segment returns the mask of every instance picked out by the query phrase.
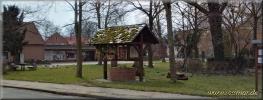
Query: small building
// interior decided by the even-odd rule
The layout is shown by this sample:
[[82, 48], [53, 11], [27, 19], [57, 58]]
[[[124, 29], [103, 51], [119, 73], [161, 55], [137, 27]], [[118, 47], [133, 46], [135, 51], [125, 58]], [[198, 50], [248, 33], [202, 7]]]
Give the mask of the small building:
[[[50, 61], [76, 61], [76, 38], [73, 36], [65, 37], [59, 34], [59, 33], [55, 33], [52, 35], [46, 40], [45, 45], [45, 60]], [[82, 36], [82, 40], [83, 58], [84, 61], [92, 61], [96, 60], [95, 58], [95, 54], [96, 52], [95, 47], [87, 45], [84, 44], [88, 43], [88, 38], [84, 36]]]
[[26, 22], [22, 28], [26, 28], [25, 38], [24, 41], [28, 42], [23, 48], [22, 54], [24, 55], [24, 60], [27, 61], [31, 61], [32, 59], [37, 60], [44, 60], [44, 47], [45, 49], [44, 41], [38, 30], [33, 22]]
[[[97, 44], [118, 43], [126, 43], [131, 42], [134, 37], [136, 37], [136, 32], [139, 33], [143, 28], [143, 32], [146, 26], [147, 28], [149, 27], [145, 24], [134, 24], [136, 25], [131, 25], [117, 26], [109, 27], [105, 29], [102, 29], [98, 30], [94, 37], [92, 38], [91, 42]], [[120, 46], [118, 46], [117, 50], [118, 54], [117, 55], [119, 59], [127, 59], [127, 55], [124, 55], [128, 52], [130, 52], [130, 56], [132, 60], [133, 59], [138, 56], [136, 49], [137, 48], [131, 47], [129, 51], [127, 51], [126, 47]], [[159, 59], [163, 57], [164, 55], [166, 58], [167, 54], [166, 51], [167, 47], [165, 46], [163, 46], [158, 43], [159, 44], [154, 43], [153, 45], [152, 43], [153, 59]], [[146, 44], [143, 45], [144, 50], [142, 51], [144, 51], [143, 55], [146, 60], [148, 50], [147, 49]], [[160, 41], [159, 40], [153, 32], [154, 37], [148, 36], [151, 42], [156, 39], [156, 40]], [[96, 57], [97, 58], [99, 58], [99, 51], [97, 48]], [[115, 34], [114, 32], [112, 33], [108, 31], [115, 31]], [[120, 33], [117, 33], [117, 31], [120, 31]], [[110, 35], [104, 35], [106, 34], [112, 34]], [[113, 52], [113, 50], [111, 50], [109, 51]], [[129, 34], [129, 32], [131, 33], [133, 34]], [[147, 31], [149, 31], [148, 28]], [[135, 36], [132, 36], [133, 35]], [[105, 36], [107, 37], [104, 37]]]
[[[107, 79], [107, 69], [108, 71], [107, 64], [107, 60], [112, 61], [111, 65], [112, 65], [111, 71], [110, 72], [110, 76], [111, 80], [121, 80], [124, 78], [120, 78], [123, 76], [126, 77], [125, 73], [121, 72], [119, 73], [115, 71], [112, 71], [113, 67], [117, 68], [117, 61], [132, 61], [139, 62], [134, 64], [134, 66], [137, 76], [139, 76], [139, 81], [143, 81], [144, 72], [143, 63], [143, 57], [147, 47], [147, 45], [155, 44], [159, 43], [158, 39], [153, 32], [151, 32], [146, 24], [138, 24], [136, 25], [116, 26], [106, 28], [106, 29], [99, 30], [92, 39], [92, 43], [96, 48], [103, 56], [104, 65], [103, 69], [104, 75], [104, 79]], [[130, 78], [133, 79], [135, 78]]]

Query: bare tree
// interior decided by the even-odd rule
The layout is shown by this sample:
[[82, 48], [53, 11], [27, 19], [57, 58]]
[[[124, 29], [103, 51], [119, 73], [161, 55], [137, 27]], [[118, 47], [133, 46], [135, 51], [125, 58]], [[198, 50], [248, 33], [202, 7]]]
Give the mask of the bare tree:
[[236, 2], [228, 5], [225, 10], [223, 16], [223, 24], [226, 31], [224, 35], [224, 44], [225, 44], [229, 47], [224, 49], [229, 52], [227, 53], [232, 55], [234, 53], [234, 58], [232, 62], [236, 64], [232, 68], [234, 73], [238, 73], [236, 72], [243, 73], [240, 71], [244, 70], [245, 66], [246, 66], [244, 62], [245, 58], [245, 54], [248, 54], [248, 49], [246, 49], [250, 43], [252, 34], [252, 30], [249, 30], [244, 32], [242, 29], [242, 27], [246, 26], [251, 20], [251, 16], [247, 16], [245, 4], [244, 2]]
[[96, 2], [94, 4], [95, 10], [96, 8], [97, 21], [98, 25], [98, 29], [101, 29], [101, 5], [102, 5], [100, 0], [96, 0]]
[[61, 31], [59, 27], [60, 26], [53, 25], [55, 24], [48, 20], [47, 21], [47, 16], [44, 15], [56, 4], [54, 3], [55, 4], [51, 4], [54, 2], [47, 2], [49, 3], [38, 4], [34, 6], [27, 6], [21, 7], [21, 9], [24, 13], [25, 18], [27, 18], [27, 20], [30, 20], [26, 22], [33, 22], [37, 25], [36, 26], [40, 31], [40, 33], [44, 33], [45, 34], [40, 34], [45, 38], [51, 34], [56, 30], [57, 31]]
[[54, 24], [54, 23], [48, 20], [45, 20], [43, 21], [37, 25], [39, 29], [39, 31], [42, 31], [40, 32], [44, 34], [42, 34], [45, 40], [52, 34], [56, 32], [59, 32], [57, 33], [61, 32], [61, 28], [59, 26], [55, 25]]
[[[226, 34], [224, 40], [226, 40], [227, 43], [232, 53], [232, 49], [234, 49], [235, 54], [235, 58], [241, 57], [243, 53], [242, 52], [248, 45], [250, 41], [250, 37], [251, 33], [247, 33], [245, 34], [240, 32], [240, 27], [244, 24], [248, 23], [250, 20], [250, 16], [246, 16], [246, 10], [245, 3], [243, 2], [237, 2], [230, 4], [227, 6], [223, 16], [223, 24], [228, 34]], [[245, 44], [240, 44], [243, 43], [245, 42]], [[240, 42], [243, 41], [245, 41], [244, 42]]]
[[[97, 23], [95, 22], [94, 22], [87, 20], [83, 20], [82, 25], [82, 36], [86, 36], [88, 38], [92, 37], [98, 29], [97, 27]], [[74, 30], [75, 32], [74, 27], [73, 25], [70, 25], [65, 28], [66, 34], [74, 34]]]
[[[101, 13], [100, 15], [101, 8], [101, 4], [100, 0], [96, 0], [95, 5], [94, 3], [95, 6], [97, 18], [98, 25], [98, 29], [101, 29]], [[99, 54], [99, 58], [98, 65], [102, 65], [103, 55], [101, 51]]]
[[92, 36], [94, 35], [92, 34], [96, 34], [95, 33], [98, 28], [97, 27], [97, 23], [95, 22], [90, 21], [86, 20], [82, 22], [82, 34], [90, 38]]
[[[128, 13], [134, 10], [135, 9], [125, 9], [127, 5], [124, 1], [106, 0], [92, 0], [88, 2], [92, 7], [91, 6], [92, 11], [93, 9], [95, 10], [95, 14], [96, 16], [98, 29], [101, 29], [103, 25], [103, 28], [106, 28], [111, 25], [117, 25], [119, 21], [120, 22], [121, 22], [123, 17]], [[102, 63], [102, 58], [103, 56], [101, 52], [99, 55], [98, 62], [98, 64], [101, 65]]]
[[[253, 24], [252, 22], [253, 26], [253, 38], [254, 40], [257, 39], [257, 33], [258, 25], [258, 21], [261, 16], [260, 11], [261, 10], [263, 1], [261, 1], [261, 5], [259, 2], [254, 1], [250, 1], [246, 3], [245, 4], [246, 8], [248, 9], [253, 20]], [[253, 52], [255, 49], [255, 45], [253, 45]], [[253, 55], [255, 55], [254, 53]]]
[[162, 62], [166, 62], [165, 58], [167, 54], [166, 53], [166, 49], [165, 51], [166, 46], [166, 42], [164, 38], [162, 32], [163, 34], [161, 21], [161, 17], [162, 16], [158, 15], [155, 20], [155, 25], [154, 23], [155, 28], [155, 32], [156, 32], [160, 42], [160, 48], [161, 46], [160, 50], [161, 48], [160, 54], [162, 61]]
[[[204, 21], [207, 19], [205, 15], [203, 14], [196, 8], [186, 4], [186, 5], [181, 4], [179, 5], [179, 3], [175, 3], [175, 5], [174, 5], [178, 10], [182, 17], [183, 22], [182, 27], [183, 34], [185, 32], [185, 28], [187, 32], [189, 32], [186, 37], [188, 37], [188, 40], [187, 38], [183, 39], [185, 44], [181, 44], [183, 47], [182, 52], [186, 54], [184, 54], [186, 58], [189, 56], [193, 57], [192, 56], [192, 54], [197, 58], [199, 55], [199, 51], [197, 46], [200, 39], [201, 33], [202, 30], [206, 28], [204, 25]], [[194, 51], [194, 55], [192, 52]], [[181, 5], [183, 5], [184, 6], [179, 6]], [[186, 20], [186, 21], [184, 20], [185, 18]], [[186, 24], [184, 23], [185, 21], [186, 23]], [[183, 51], [187, 50], [186, 51], [186, 52]]]
[[86, 1], [79, 0], [75, 0], [74, 5], [67, 1], [66, 2], [71, 6], [74, 11], [74, 25], [76, 40], [77, 56], [77, 62], [76, 73], [76, 77], [82, 78], [83, 77], [82, 72], [82, 60], [83, 62], [82, 55], [82, 45], [81, 41], [82, 25], [82, 14], [83, 10], [82, 8], [86, 3]]
[[87, 3], [91, 6], [90, 11], [94, 11], [97, 21], [99, 30], [100, 29], [103, 27], [103, 28], [107, 28], [109, 26], [118, 24], [119, 21], [122, 21], [122, 18], [128, 13], [135, 10], [134, 9], [126, 8], [125, 8], [127, 5], [128, 4], [123, 1], [107, 0], [92, 0]]
[[207, 15], [209, 24], [210, 26], [210, 30], [212, 38], [212, 43], [214, 48], [214, 52], [215, 60], [223, 60], [224, 58], [224, 47], [223, 40], [222, 23], [222, 13], [227, 5], [227, 2], [223, 2], [221, 3], [218, 1], [213, 1], [209, 0], [207, 1], [208, 9], [205, 8], [207, 7], [202, 6], [196, 2], [186, 1], [189, 4], [195, 7], [200, 11], [206, 15]]
[[172, 29], [172, 20], [171, 5], [171, 1], [169, 0], [165, 0], [167, 1], [163, 1], [163, 3], [166, 13], [166, 19], [167, 25], [168, 37], [169, 53], [170, 73], [171, 79], [172, 81], [176, 81], [176, 75], [175, 62], [174, 43], [174, 35]]
[[[145, 14], [147, 15], [148, 19], [149, 27], [150, 31], [153, 31], [154, 19], [160, 14], [163, 9], [164, 11], [164, 9], [161, 4], [161, 1], [157, 1], [149, 0], [149, 7], [147, 8], [143, 8], [142, 4], [138, 1], [140, 0], [137, 0], [138, 5], [136, 5], [134, 1], [127, 1], [137, 9], [141, 11]], [[150, 44], [147, 44], [148, 48], [148, 66], [149, 68], [153, 68], [153, 53], [152, 48]]]

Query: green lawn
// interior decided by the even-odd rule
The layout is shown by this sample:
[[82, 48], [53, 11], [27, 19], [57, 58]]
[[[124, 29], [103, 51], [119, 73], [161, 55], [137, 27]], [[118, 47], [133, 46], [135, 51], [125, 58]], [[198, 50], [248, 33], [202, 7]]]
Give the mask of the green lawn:
[[[214, 90], [217, 91], [250, 91], [254, 90], [254, 76], [244, 76], [238, 75], [234, 76], [214, 75], [194, 75], [191, 77], [189, 77], [189, 80], [185, 81], [180, 80], [175, 83], [166, 78], [166, 74], [169, 70], [168, 63], [155, 62], [155, 69], [145, 68], [145, 82], [102, 82], [95, 79], [102, 79], [102, 66], [96, 65], [84, 65], [83, 70], [84, 78], [80, 79], [75, 77], [75, 68], [71, 66], [67, 66], [62, 68], [51, 69], [47, 68], [39, 68], [35, 71], [20, 71], [10, 72], [6, 75], [4, 75], [4, 79], [17, 80], [37, 81], [44, 82], [58, 83], [67, 84], [79, 84], [89, 86], [96, 86], [107, 87], [122, 88], [138, 90], [149, 91], [157, 91], [175, 93], [197, 95], [209, 96], [208, 91]], [[256, 96], [251, 96], [254, 97]]]

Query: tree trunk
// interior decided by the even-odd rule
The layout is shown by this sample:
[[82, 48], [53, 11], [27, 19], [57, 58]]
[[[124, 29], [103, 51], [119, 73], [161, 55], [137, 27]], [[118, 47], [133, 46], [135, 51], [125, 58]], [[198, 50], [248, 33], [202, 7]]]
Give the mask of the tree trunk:
[[[257, 23], [258, 24], [257, 20], [258, 22], [258, 17], [256, 13], [254, 11], [253, 18], [253, 40], [256, 40], [257, 38], [257, 25], [258, 27]], [[256, 50], [256, 44], [253, 44], [252, 50], [255, 51]], [[255, 11], [256, 10], [254, 4], [252, 3], [253, 10]], [[256, 56], [255, 52], [254, 52], [253, 56]]]
[[208, 3], [208, 5], [210, 13], [208, 13], [208, 20], [210, 25], [210, 29], [212, 38], [212, 42], [214, 49], [214, 54], [215, 60], [223, 60], [224, 58], [224, 44], [223, 40], [222, 25], [221, 27], [222, 23], [222, 12], [220, 10], [220, 4], [216, 3]]
[[187, 3], [189, 4], [196, 7], [197, 9], [207, 15], [208, 15], [208, 20], [210, 27], [210, 32], [211, 32], [213, 48], [215, 60], [223, 60], [224, 58], [224, 45], [222, 29], [222, 13], [225, 8], [227, 4], [225, 2], [221, 4], [218, 2], [216, 2], [208, 1], [208, 9], [210, 10], [207, 10], [203, 7], [196, 3], [190, 2]]
[[[153, 53], [151, 44], [147, 44], [148, 48], [148, 66], [149, 68], [153, 68], [154, 67], [153, 64]], [[150, 0], [150, 5], [148, 19], [149, 17], [149, 28], [152, 33], [153, 30], [153, 23], [154, 19], [152, 15], [152, 6], [153, 2], [154, 1]]]
[[[147, 44], [148, 48], [148, 66], [149, 68], [153, 68], [154, 67], [153, 64], [153, 53], [151, 44]], [[147, 17], [149, 17], [149, 28], [152, 33], [153, 27], [153, 18], [151, 15]]]
[[141, 33], [140, 37], [141, 41], [140, 39], [138, 54], [139, 52], [139, 64], [138, 68], [139, 76], [139, 81], [142, 82], [143, 82], [144, 78], [143, 79], [144, 74], [143, 61], [143, 36]]
[[195, 58], [199, 58], [199, 51], [197, 46], [194, 46], [194, 56]]
[[[100, 0], [97, 0], [96, 5], [96, 11], [97, 17], [98, 29], [101, 29], [101, 13], [100, 15], [101, 4]], [[102, 65], [102, 58], [103, 56], [101, 51], [99, 54], [98, 61], [98, 65]]]
[[197, 8], [195, 8], [194, 11], [194, 30], [193, 37], [192, 37], [194, 41], [192, 42], [194, 42], [193, 46], [194, 50], [194, 57], [197, 58], [199, 57], [198, 43], [200, 38], [200, 35], [197, 34], [200, 34], [199, 31], [198, 21], [197, 23], [198, 19], [198, 15]]
[[108, 23], [110, 10], [111, 5], [110, 0], [108, 0], [108, 7], [106, 15], [104, 24], [104, 28], [107, 28], [108, 27]]
[[171, 1], [169, 0], [167, 1], [163, 1], [164, 6], [166, 13], [167, 30], [168, 34], [168, 38], [169, 52], [170, 71], [171, 79], [172, 81], [176, 81], [176, 70], [174, 64], [175, 66], [175, 60], [174, 45], [174, 35], [172, 29], [172, 20], [171, 5]]
[[101, 4], [100, 0], [97, 0], [96, 5], [96, 11], [97, 17], [98, 29], [101, 29], [101, 16], [100, 12]]
[[[75, 27], [76, 31], [75, 29], [76, 35], [77, 51], [77, 65], [76, 76], [80, 78], [82, 78], [82, 54], [81, 39], [81, 30], [82, 14], [82, 7], [81, 0], [79, 0], [79, 4], [77, 7], [77, 0], [75, 2], [75, 9], [79, 8], [79, 9], [75, 11]], [[78, 17], [78, 13], [79, 11], [79, 15]], [[77, 22], [77, 18], [79, 19]]]

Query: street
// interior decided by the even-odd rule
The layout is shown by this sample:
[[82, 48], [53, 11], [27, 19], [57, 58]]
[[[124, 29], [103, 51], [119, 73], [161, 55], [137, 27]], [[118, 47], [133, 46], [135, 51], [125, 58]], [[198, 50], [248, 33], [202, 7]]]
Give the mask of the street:
[[1, 93], [1, 96], [3, 96], [3, 99], [24, 99], [22, 98], [31, 99], [35, 99], [33, 98], [37, 99], [39, 98], [40, 99], [92, 99], [94, 98], [85, 97], [71, 96], [63, 95], [55, 94], [44, 92], [29, 90], [22, 89], [12, 88], [3, 87], [3, 91], [0, 91], [4, 93]]

